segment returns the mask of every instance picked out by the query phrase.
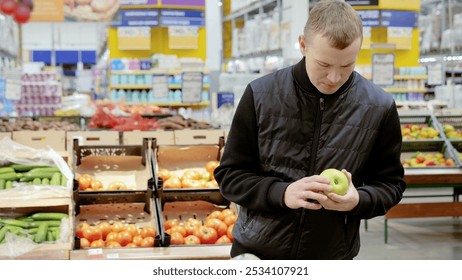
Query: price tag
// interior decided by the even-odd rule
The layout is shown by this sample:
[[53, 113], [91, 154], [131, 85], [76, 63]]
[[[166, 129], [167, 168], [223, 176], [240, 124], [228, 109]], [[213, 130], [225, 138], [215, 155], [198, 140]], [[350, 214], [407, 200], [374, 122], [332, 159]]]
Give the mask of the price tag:
[[394, 85], [394, 61], [395, 59], [394, 54], [373, 54], [372, 63], [372, 81], [376, 84], [381, 86]]
[[427, 73], [428, 71], [427, 78], [427, 84], [430, 85], [436, 86], [437, 85], [443, 85], [444, 83], [444, 74], [443, 67], [442, 63], [436, 62], [434, 63], [429, 63], [427, 66]]
[[98, 255], [102, 255], [103, 253], [103, 252], [102, 248], [97, 248], [93, 249], [89, 249], [88, 251], [88, 255], [91, 256]]
[[153, 78], [153, 93], [155, 98], [168, 98], [169, 93], [168, 80], [167, 76], [165, 75], [154, 75]]
[[117, 253], [110, 253], [112, 254], [107, 254], [107, 259], [119, 259], [119, 254]]
[[202, 81], [203, 81], [203, 72], [184, 72], [182, 76], [182, 99], [183, 103], [196, 103], [201, 102], [201, 95], [203, 87]]

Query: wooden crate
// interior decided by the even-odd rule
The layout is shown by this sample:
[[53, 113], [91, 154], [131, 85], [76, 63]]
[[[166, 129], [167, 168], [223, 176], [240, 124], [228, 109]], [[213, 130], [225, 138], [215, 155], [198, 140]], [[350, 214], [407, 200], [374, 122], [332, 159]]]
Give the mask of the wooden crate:
[[217, 144], [219, 138], [224, 136], [223, 130], [217, 129], [187, 129], [183, 130], [174, 130], [175, 138], [175, 145], [200, 145], [204, 144], [206, 145], [213, 144]]
[[[65, 236], [65, 241], [60, 243], [45, 243], [37, 244], [33, 243], [29, 244], [28, 240], [24, 240], [24, 246], [21, 246], [22, 243], [8, 244], [0, 244], [0, 259], [48, 259], [52, 260], [57, 259], [69, 259], [69, 253], [73, 246], [73, 216], [74, 210], [73, 203], [71, 198], [52, 198], [48, 199], [34, 199], [20, 200], [0, 201], [0, 216], [12, 218], [30, 215], [39, 212], [54, 212], [67, 213], [69, 216], [69, 228], [61, 228], [61, 234], [67, 233]], [[16, 252], [13, 250], [22, 250]]]
[[66, 151], [66, 131], [54, 131], [50, 130], [44, 131], [45, 130], [37, 131], [14, 131], [12, 134], [12, 140], [23, 145], [28, 146], [33, 148], [37, 148], [41, 149], [49, 147], [58, 152]]
[[173, 145], [175, 141], [174, 131], [167, 131], [159, 130], [157, 131], [129, 131], [123, 132], [123, 145], [139, 145], [143, 142], [143, 138], [156, 138], [157, 145]]

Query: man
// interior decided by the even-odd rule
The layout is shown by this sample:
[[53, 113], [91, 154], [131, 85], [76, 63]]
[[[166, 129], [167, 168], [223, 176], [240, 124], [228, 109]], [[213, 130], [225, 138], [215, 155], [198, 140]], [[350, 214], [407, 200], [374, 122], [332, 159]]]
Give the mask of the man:
[[[360, 220], [382, 215], [399, 202], [405, 189], [404, 170], [400, 162], [401, 136], [399, 116], [392, 96], [354, 71], [355, 65], [362, 41], [362, 25], [360, 17], [350, 5], [341, 0], [318, 1], [311, 10], [303, 35], [299, 36], [301, 52], [304, 57], [299, 63], [255, 80], [248, 85], [236, 110], [220, 165], [214, 173], [225, 198], [241, 206], [239, 216], [233, 231], [234, 239], [231, 251], [231, 257], [246, 253], [253, 254], [262, 259], [352, 259], [358, 254], [360, 245], [359, 236]], [[328, 180], [318, 175], [327, 168], [336, 168], [343, 171], [349, 179], [349, 191], [343, 196], [323, 193], [332, 190]]]

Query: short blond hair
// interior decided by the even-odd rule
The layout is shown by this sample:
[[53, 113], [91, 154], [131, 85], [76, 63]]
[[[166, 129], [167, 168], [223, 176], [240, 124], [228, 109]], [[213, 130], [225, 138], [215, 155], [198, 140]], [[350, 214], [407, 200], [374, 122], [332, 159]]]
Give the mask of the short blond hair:
[[304, 29], [304, 35], [308, 45], [311, 38], [314, 34], [320, 34], [323, 36], [328, 38], [331, 43], [331, 46], [340, 50], [350, 46], [352, 42], [359, 38], [362, 40], [363, 35], [362, 28], [362, 21], [359, 15], [350, 4], [347, 3], [342, 0], [322, 0], [317, 2], [310, 11], [309, 16]]

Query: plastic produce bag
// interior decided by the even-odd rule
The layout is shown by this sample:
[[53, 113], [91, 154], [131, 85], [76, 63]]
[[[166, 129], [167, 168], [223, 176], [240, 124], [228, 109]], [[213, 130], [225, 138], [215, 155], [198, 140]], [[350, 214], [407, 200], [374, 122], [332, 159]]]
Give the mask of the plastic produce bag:
[[43, 198], [56, 198], [71, 197], [72, 191], [73, 174], [70, 168], [63, 158], [51, 148], [45, 149], [38, 149], [29, 147], [18, 143], [8, 138], [4, 138], [0, 140], [0, 166], [5, 166], [9, 164], [17, 164], [37, 166], [44, 166], [57, 167], [63, 176], [67, 179], [66, 186], [52, 185], [30, 185], [25, 182], [13, 181], [13, 188], [0, 190], [0, 201], [7, 201], [12, 199], [25, 200]]

